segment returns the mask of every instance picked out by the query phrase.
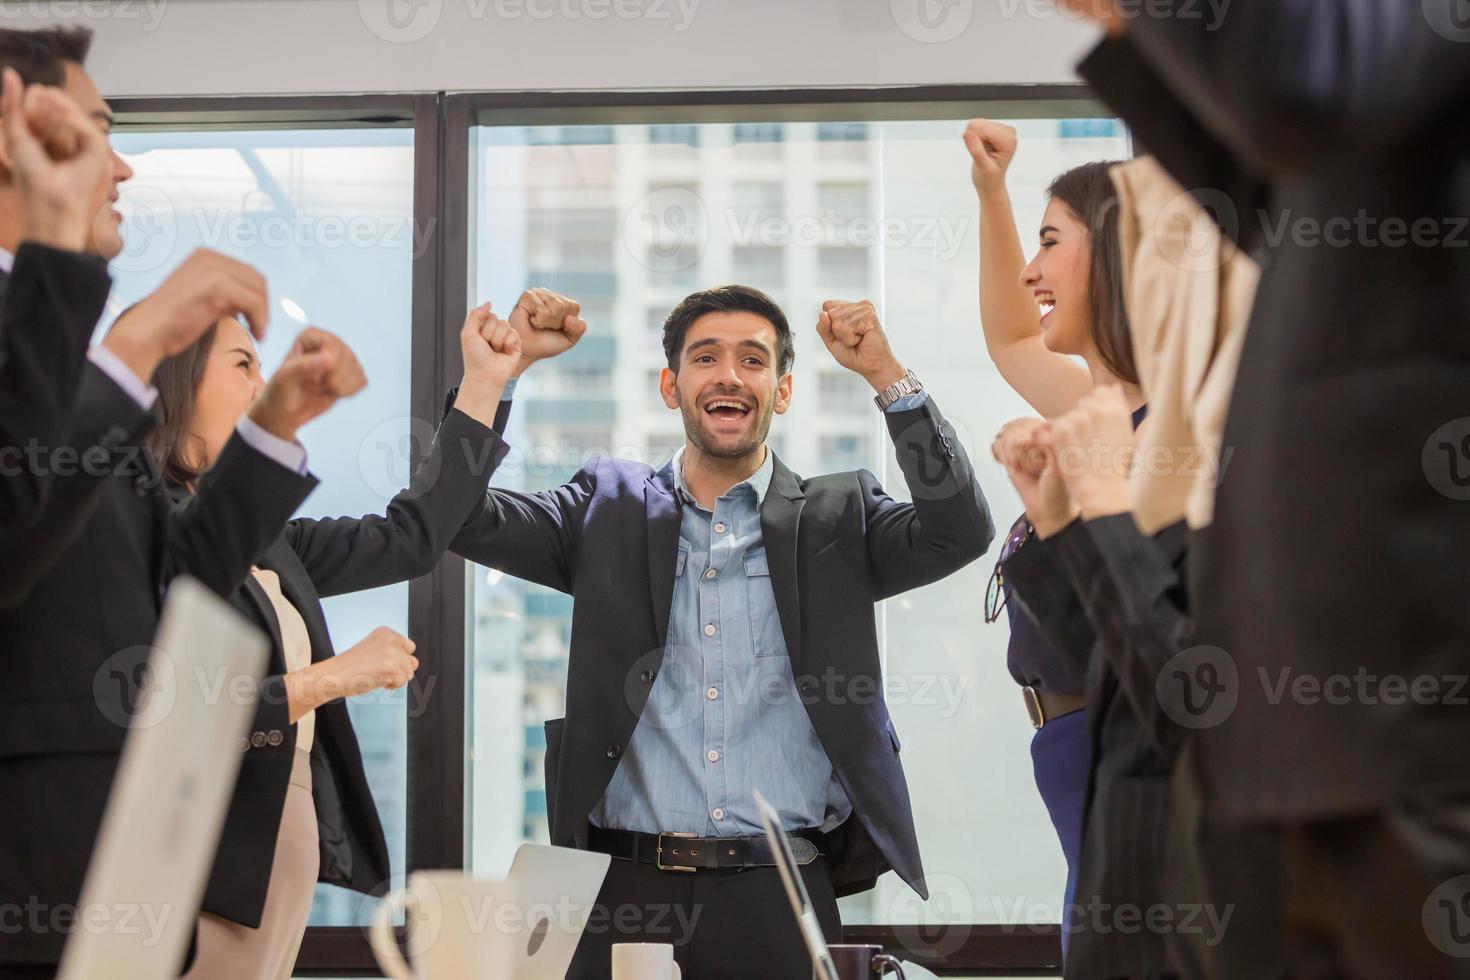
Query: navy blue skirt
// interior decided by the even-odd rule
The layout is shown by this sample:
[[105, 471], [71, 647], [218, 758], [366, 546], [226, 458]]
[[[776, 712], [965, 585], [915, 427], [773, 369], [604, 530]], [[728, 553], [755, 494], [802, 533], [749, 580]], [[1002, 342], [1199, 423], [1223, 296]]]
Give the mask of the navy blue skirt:
[[1082, 844], [1084, 811], [1092, 760], [1087, 710], [1083, 709], [1059, 717], [1046, 723], [1032, 738], [1032, 755], [1035, 781], [1054, 826], [1066, 860], [1067, 874], [1062, 917], [1062, 948], [1065, 957], [1069, 939], [1066, 925], [1072, 918], [1070, 912], [1074, 904], [1075, 877]]

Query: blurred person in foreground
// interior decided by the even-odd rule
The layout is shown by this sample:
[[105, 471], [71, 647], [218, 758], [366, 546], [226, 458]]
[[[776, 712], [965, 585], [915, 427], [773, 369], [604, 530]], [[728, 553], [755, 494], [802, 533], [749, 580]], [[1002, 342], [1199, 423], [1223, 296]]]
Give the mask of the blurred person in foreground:
[[1180, 772], [1211, 820], [1279, 832], [1283, 869], [1261, 868], [1254, 880], [1283, 895], [1278, 927], [1293, 976], [1460, 977], [1469, 975], [1470, 772], [1451, 748], [1470, 740], [1464, 685], [1470, 606], [1463, 598], [1462, 542], [1470, 539], [1470, 425], [1464, 392], [1470, 388], [1470, 216], [1470, 39], [1459, 0], [1235, 0], [1221, 19], [1145, 15], [1105, 0], [1065, 0], [1064, 5], [1098, 22], [1108, 35], [1078, 70], [1179, 183], [1213, 211], [1225, 231], [1264, 266], [1225, 429], [1224, 444], [1241, 447], [1216, 495], [1214, 523], [1197, 537], [1189, 561], [1197, 647], [1219, 651], [1210, 671], [1194, 674], [1192, 695], [1200, 710], [1229, 706], [1190, 739]]

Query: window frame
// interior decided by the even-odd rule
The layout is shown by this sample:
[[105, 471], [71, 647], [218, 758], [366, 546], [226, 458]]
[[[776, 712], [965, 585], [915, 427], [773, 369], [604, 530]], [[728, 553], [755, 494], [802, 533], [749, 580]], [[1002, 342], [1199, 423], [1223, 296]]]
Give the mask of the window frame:
[[[474, 126], [662, 125], [755, 122], [865, 122], [983, 117], [1007, 119], [1115, 117], [1081, 84], [589, 92], [448, 92], [344, 96], [188, 97], [123, 98], [111, 100], [118, 132], [411, 127], [414, 133], [414, 227], [427, 230], [427, 248], [412, 258], [410, 404], [413, 417], [436, 421], [460, 367], [456, 328], [468, 311], [472, 245], [472, 147]], [[408, 634], [420, 648], [433, 651], [415, 685], [434, 671], [435, 692], [407, 722], [406, 869], [465, 867], [469, 850], [468, 667], [467, 658], [473, 586], [465, 560], [448, 554], [430, 575], [409, 582]], [[881, 944], [940, 975], [991, 976], [1057, 975], [1060, 971], [1060, 926], [973, 924], [949, 927], [965, 931], [965, 940], [948, 956], [925, 958], [908, 949], [903, 940], [914, 927], [869, 925], [845, 927], [844, 941]], [[309, 927], [295, 971], [300, 976], [381, 976], [361, 926]]]

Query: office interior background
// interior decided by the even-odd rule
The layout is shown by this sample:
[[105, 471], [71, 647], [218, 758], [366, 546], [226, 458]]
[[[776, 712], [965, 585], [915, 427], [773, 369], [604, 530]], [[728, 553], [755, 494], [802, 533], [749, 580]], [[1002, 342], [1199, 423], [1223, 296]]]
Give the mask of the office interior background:
[[[1052, 176], [1083, 161], [1129, 156], [1130, 135], [1078, 86], [1071, 67], [1093, 35], [1046, 3], [896, 0], [165, 0], [31, 9], [6, 5], [17, 27], [73, 20], [98, 32], [89, 67], [119, 116], [117, 146], [138, 174], [122, 191], [127, 250], [115, 263], [110, 318], [151, 289], [196, 245], [214, 248], [258, 266], [270, 280], [274, 331], [262, 349], [267, 368], [279, 362], [299, 320], [338, 331], [359, 354], [371, 382], [352, 408], [317, 421], [303, 436], [322, 486], [305, 504], [310, 515], [373, 513], [409, 478], [455, 379], [458, 327], [468, 306], [487, 300], [506, 312], [524, 287], [543, 285], [581, 300], [590, 333], [570, 355], [531, 370], [518, 393], [500, 485], [535, 491], [563, 482], [594, 452], [663, 464], [680, 443], [680, 419], [657, 398], [662, 319], [678, 298], [699, 287], [738, 280], [771, 292], [798, 330], [794, 407], [772, 427], [772, 447], [799, 473], [866, 467], [901, 495], [888, 437], [863, 385], [825, 356], [812, 328], [824, 298], [872, 299], [903, 361], [920, 375], [965, 440], [1002, 529], [1022, 508], [986, 446], [1000, 424], [1027, 412], [985, 356], [978, 318], [976, 206], [960, 132], [966, 119], [984, 114], [1014, 122], [1022, 141], [1009, 183], [1028, 250]], [[981, 609], [994, 554], [956, 575], [879, 607], [888, 699], [899, 732], [933, 898], [926, 904], [889, 874], [875, 891], [843, 901], [849, 933], [913, 946], [912, 960], [944, 975], [1044, 975], [1054, 969], [1065, 866], [1030, 772], [1030, 723], [1005, 666], [1006, 622], [984, 625]], [[547, 840], [541, 723], [562, 713], [571, 599], [449, 558], [423, 581], [326, 601], [339, 649], [383, 624], [410, 634], [425, 664], [411, 689], [359, 698], [351, 707], [397, 871], [438, 866], [504, 873], [519, 842]], [[372, 900], [320, 886], [299, 970], [311, 976], [374, 975], [362, 931]]]

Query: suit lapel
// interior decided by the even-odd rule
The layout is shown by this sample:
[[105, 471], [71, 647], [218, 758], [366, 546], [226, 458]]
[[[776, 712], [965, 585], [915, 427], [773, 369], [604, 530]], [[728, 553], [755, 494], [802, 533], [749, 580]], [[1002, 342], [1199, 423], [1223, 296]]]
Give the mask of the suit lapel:
[[797, 550], [799, 522], [805, 499], [798, 478], [776, 457], [774, 461], [771, 485], [761, 508], [761, 524], [778, 614], [794, 673], [799, 673], [801, 664], [801, 619], [798, 586], [798, 559]]
[[649, 479], [645, 487], [647, 530], [646, 536], [651, 600], [660, 650], [666, 645], [673, 595], [680, 526], [680, 512], [674, 492], [674, 480], [671, 462]]

